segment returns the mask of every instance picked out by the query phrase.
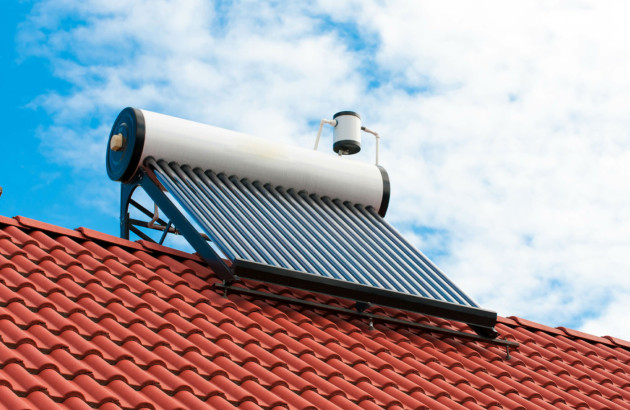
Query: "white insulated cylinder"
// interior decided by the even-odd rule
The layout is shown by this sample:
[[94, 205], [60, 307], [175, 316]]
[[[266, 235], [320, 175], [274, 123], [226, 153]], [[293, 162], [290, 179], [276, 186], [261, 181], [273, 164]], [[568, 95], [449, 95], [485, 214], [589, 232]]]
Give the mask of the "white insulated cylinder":
[[345, 155], [351, 155], [360, 151], [361, 147], [361, 119], [359, 115], [352, 111], [343, 111], [335, 114], [333, 118], [336, 122], [333, 132], [333, 150], [337, 153]]
[[[390, 191], [389, 179], [386, 172], [382, 167], [317, 151], [279, 144], [263, 139], [245, 134], [157, 113], [129, 107], [120, 113], [112, 129], [108, 143], [106, 165], [110, 179], [128, 183], [140, 169], [147, 169], [143, 162], [150, 157], [202, 169], [237, 177], [297, 190], [372, 207], [383, 217], [387, 209]], [[356, 141], [354, 129], [360, 135], [360, 118], [355, 115], [340, 115], [340, 141]]]

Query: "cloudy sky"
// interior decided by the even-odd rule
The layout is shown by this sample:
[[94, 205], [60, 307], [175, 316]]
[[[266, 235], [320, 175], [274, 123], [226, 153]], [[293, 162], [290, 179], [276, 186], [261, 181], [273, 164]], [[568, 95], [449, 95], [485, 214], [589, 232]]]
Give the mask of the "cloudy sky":
[[[480, 304], [505, 316], [517, 315], [553, 326], [567, 326], [598, 334], [630, 338], [630, 222], [630, 45], [629, 4], [624, 2], [568, 1], [407, 1], [377, 2], [357, 1], [281, 2], [182, 0], [44, 0], [3, 3], [1, 83], [3, 122], [0, 213], [7, 216], [22, 215], [73, 228], [84, 226], [114, 234], [118, 232], [119, 185], [107, 179], [104, 160], [107, 135], [118, 112], [127, 106], [143, 108], [306, 147], [312, 146], [319, 120], [341, 110], [359, 111], [366, 125], [382, 134], [381, 161], [391, 175], [393, 194], [387, 218]], [[373, 146], [366, 140], [362, 159], [371, 160]], [[331, 134], [324, 134], [323, 147], [330, 146]]]

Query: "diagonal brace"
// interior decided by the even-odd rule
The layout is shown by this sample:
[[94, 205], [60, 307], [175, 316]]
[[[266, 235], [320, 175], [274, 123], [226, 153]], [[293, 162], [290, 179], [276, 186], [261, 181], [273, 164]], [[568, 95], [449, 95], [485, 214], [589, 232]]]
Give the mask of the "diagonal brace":
[[127, 234], [128, 240], [128, 221], [129, 219], [127, 209], [131, 194], [137, 186], [141, 186], [149, 196], [172, 222], [180, 233], [182, 234], [199, 255], [209, 266], [218, 277], [224, 281], [231, 283], [236, 279], [230, 268], [217, 253], [200, 234], [197, 230], [182, 213], [164, 193], [156, 183], [142, 170], [136, 176], [132, 184], [127, 184], [123, 185], [121, 209], [121, 234]]

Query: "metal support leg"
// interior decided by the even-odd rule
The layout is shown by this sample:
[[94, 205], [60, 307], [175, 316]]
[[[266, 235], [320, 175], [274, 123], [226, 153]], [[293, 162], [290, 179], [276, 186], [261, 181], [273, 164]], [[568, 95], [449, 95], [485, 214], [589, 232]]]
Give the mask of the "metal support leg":
[[169, 221], [158, 243], [161, 245], [162, 245], [172, 225], [172, 221]]
[[177, 229], [187, 240], [200, 256], [210, 267], [218, 277], [227, 282], [233, 282], [235, 277], [231, 269], [200, 234], [197, 230], [164, 193], [156, 183], [143, 172], [138, 175], [139, 180], [138, 183], [155, 203], [173, 223]]
[[121, 238], [129, 240], [130, 224], [130, 218], [128, 209], [133, 193], [138, 186], [138, 181], [133, 180], [126, 184], [121, 184], [121, 198], [120, 205], [121, 203], [120, 216], [120, 236]]

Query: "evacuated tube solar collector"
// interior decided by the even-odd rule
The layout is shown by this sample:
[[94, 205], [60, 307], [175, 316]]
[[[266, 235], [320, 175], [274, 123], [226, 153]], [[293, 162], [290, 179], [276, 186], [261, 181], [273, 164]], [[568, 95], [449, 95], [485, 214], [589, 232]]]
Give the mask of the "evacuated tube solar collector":
[[[113, 126], [108, 143], [106, 164], [109, 178], [123, 183], [121, 194], [121, 235], [127, 239], [130, 230], [142, 237], [142, 232], [133, 228], [128, 209], [134, 188], [141, 186], [170, 220], [162, 225], [162, 241], [172, 223], [220, 278], [229, 283], [241, 277], [324, 293], [345, 298], [429, 314], [468, 323], [481, 335], [494, 336], [497, 313], [481, 309], [418, 250], [413, 247], [383, 219], [389, 200], [389, 179], [384, 169], [378, 165], [378, 134], [361, 125], [361, 118], [355, 112], [343, 111], [321, 122], [314, 150], [281, 145], [244, 134], [135, 108], [126, 108], [120, 113]], [[361, 132], [371, 133], [376, 138], [375, 165], [345, 158], [361, 150]], [[338, 155], [316, 151], [322, 128], [325, 124], [333, 126], [333, 149]], [[163, 191], [167, 191], [190, 216], [185, 216]], [[199, 233], [188, 217], [195, 220], [204, 233]], [[210, 247], [206, 239], [211, 240], [222, 254]], [[150, 224], [138, 225], [148, 227], [157, 219], [157, 210]]]
[[[147, 158], [171, 162], [238, 177], [308, 193], [372, 207], [383, 217], [386, 213], [390, 195], [388, 174], [383, 167], [302, 148], [277, 144], [266, 140], [241, 133], [135, 108], [126, 108], [118, 116], [111, 131], [107, 153], [107, 172], [111, 179], [125, 183], [131, 180], [140, 168], [145, 167]], [[360, 120], [357, 113], [340, 111], [335, 118], [337, 125], [334, 130], [334, 151], [347, 154], [360, 151]]]

